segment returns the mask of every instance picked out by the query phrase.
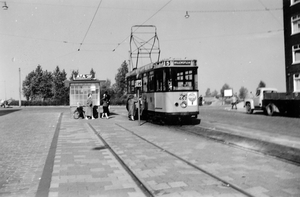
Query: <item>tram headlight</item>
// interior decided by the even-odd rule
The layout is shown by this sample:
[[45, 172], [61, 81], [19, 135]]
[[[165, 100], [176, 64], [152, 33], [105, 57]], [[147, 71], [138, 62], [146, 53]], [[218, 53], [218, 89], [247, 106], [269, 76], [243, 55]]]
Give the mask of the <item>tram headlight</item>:
[[176, 102], [175, 105], [177, 107], [180, 105]]
[[187, 105], [186, 101], [184, 101], [179, 105], [183, 108], [186, 108], [187, 106]]

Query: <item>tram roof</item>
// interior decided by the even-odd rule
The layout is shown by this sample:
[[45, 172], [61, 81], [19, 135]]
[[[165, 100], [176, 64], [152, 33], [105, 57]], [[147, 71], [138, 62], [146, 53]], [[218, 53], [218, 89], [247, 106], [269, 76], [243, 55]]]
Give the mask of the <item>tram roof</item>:
[[142, 73], [146, 71], [152, 70], [165, 67], [197, 67], [197, 60], [195, 59], [183, 59], [185, 60], [179, 59], [164, 59], [162, 60], [154, 63], [150, 63], [141, 67], [138, 68], [126, 74], [126, 77], [137, 74]]

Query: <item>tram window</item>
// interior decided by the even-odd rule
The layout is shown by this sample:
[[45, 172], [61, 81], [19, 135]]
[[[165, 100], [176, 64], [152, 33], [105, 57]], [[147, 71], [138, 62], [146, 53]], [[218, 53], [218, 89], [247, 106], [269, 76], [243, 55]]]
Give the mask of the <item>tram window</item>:
[[162, 91], [163, 89], [163, 71], [161, 70], [157, 70], [156, 73], [156, 79], [155, 77], [156, 83], [156, 91]]
[[135, 83], [134, 78], [127, 78], [127, 92], [129, 93], [133, 93], [135, 89], [134, 90], [135, 86]]
[[147, 92], [148, 90], [147, 86], [148, 84], [148, 78], [147, 73], [144, 73], [143, 76], [143, 83], [142, 90], [143, 92]]
[[168, 91], [172, 91], [173, 89], [172, 76], [171, 72], [172, 72], [170, 68], [167, 68], [164, 72], [165, 76], [164, 77], [166, 78], [164, 78], [166, 85], [166, 90]]
[[135, 86], [135, 81], [132, 77], [131, 79], [130, 82], [131, 80], [130, 88], [130, 92], [133, 93], [135, 89], [134, 90]]
[[195, 86], [193, 80], [193, 70], [180, 69], [179, 67], [179, 69], [175, 69], [172, 71], [175, 76], [174, 87], [175, 85], [174, 90], [193, 90]]
[[154, 77], [154, 73], [152, 70], [149, 74], [149, 76], [148, 80], [149, 78], [148, 83], [148, 91], [151, 91], [149, 92], [154, 91], [154, 82], [155, 84]]
[[166, 70], [163, 70], [163, 82], [162, 80], [163, 91], [168, 91], [168, 84], [165, 82], [167, 81]]
[[191, 69], [190, 71], [186, 71], [185, 74], [185, 79], [188, 80], [192, 80], [192, 73], [193, 73]]
[[185, 73], [181, 72], [178, 72], [177, 74], [177, 78], [178, 82], [179, 80], [183, 80], [183, 74]]

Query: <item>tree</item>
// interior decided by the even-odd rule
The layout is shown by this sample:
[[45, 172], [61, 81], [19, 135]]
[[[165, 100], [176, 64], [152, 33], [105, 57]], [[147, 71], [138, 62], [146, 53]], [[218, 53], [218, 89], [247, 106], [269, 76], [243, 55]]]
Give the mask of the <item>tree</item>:
[[36, 69], [28, 74], [23, 82], [23, 94], [26, 98], [28, 100], [30, 99], [31, 101], [36, 100], [44, 100], [52, 97], [52, 73], [47, 71], [43, 71], [41, 65], [38, 65]]
[[216, 90], [214, 90], [211, 94], [212, 97], [217, 97], [218, 95], [218, 91]]
[[39, 98], [40, 90], [40, 86], [42, 79], [43, 73], [42, 68], [39, 64], [36, 69], [28, 74], [23, 82], [23, 88], [22, 86], [23, 91], [23, 95], [25, 96], [27, 100], [37, 100], [35, 99]]
[[90, 73], [92, 76], [92, 78], [95, 78], [96, 73], [95, 72], [93, 69], [93, 67], [90, 71]]
[[42, 98], [40, 94], [41, 92], [41, 87], [40, 85], [42, 81], [43, 75], [43, 71], [41, 65], [38, 65], [35, 71], [34, 70], [35, 74], [34, 80], [33, 82], [34, 86], [32, 86], [32, 88], [33, 96], [34, 100], [41, 100]]
[[246, 88], [242, 86], [239, 91], [239, 98], [243, 100], [247, 97], [248, 93], [248, 92], [247, 88]]
[[68, 103], [69, 99], [69, 87], [65, 87], [64, 81], [67, 79], [67, 75], [64, 69], [61, 72], [58, 65], [55, 70], [53, 72], [53, 90], [52, 88], [53, 96], [53, 100], [57, 101], [62, 104], [64, 104]]
[[44, 101], [47, 99], [51, 99], [53, 95], [52, 89], [53, 85], [53, 77], [51, 72], [48, 72], [47, 70], [42, 72], [42, 76], [38, 87], [39, 87], [38, 95], [40, 99], [42, 99]]
[[101, 93], [100, 98], [103, 98], [103, 95], [106, 91], [110, 97], [110, 100], [112, 104], [115, 96], [112, 86], [111, 88], [111, 80], [107, 79], [106, 80], [104, 83], [101, 83], [100, 90]]
[[229, 85], [226, 83], [225, 83], [221, 89], [220, 92], [222, 97], [224, 97], [224, 90], [229, 89], [231, 89]]
[[258, 85], [257, 89], [260, 88], [266, 87], [266, 86], [265, 82], [261, 81], [260, 82]]
[[22, 87], [23, 94], [27, 101], [33, 99], [33, 89], [35, 73], [34, 71], [33, 71], [28, 74], [23, 82]]
[[74, 80], [72, 79], [76, 78], [79, 73], [79, 70], [74, 71], [76, 70], [72, 70], [69, 80]]
[[115, 82], [114, 87], [114, 88], [116, 95], [117, 98], [121, 98], [122, 97], [126, 94], [127, 90], [126, 81], [126, 75], [128, 72], [128, 65], [125, 60], [121, 65], [121, 66], [118, 70], [118, 72], [115, 77], [116, 84]]
[[206, 93], [205, 91], [205, 96], [207, 96], [207, 97], [211, 96], [211, 93], [210, 88], [207, 88]]
[[106, 81], [105, 82], [101, 84], [101, 92], [109, 91], [107, 90], [110, 89], [111, 87], [111, 80], [110, 79], [106, 79]]

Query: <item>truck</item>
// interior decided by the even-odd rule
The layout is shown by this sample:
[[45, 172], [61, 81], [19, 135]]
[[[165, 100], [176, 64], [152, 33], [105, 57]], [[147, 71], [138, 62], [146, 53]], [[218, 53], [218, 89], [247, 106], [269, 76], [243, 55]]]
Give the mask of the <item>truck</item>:
[[295, 92], [291, 93], [282, 93], [278, 92], [276, 88], [270, 88], [264, 87], [262, 88], [258, 88], [255, 95], [252, 95], [252, 98], [246, 98], [244, 104], [245, 109], [246, 107], [246, 113], [251, 114], [256, 110], [263, 110], [266, 115], [272, 116], [276, 114], [300, 117], [300, 93]]

